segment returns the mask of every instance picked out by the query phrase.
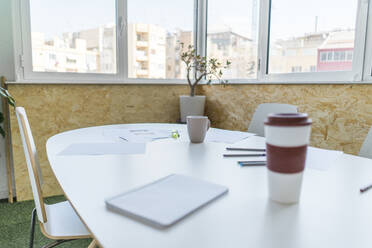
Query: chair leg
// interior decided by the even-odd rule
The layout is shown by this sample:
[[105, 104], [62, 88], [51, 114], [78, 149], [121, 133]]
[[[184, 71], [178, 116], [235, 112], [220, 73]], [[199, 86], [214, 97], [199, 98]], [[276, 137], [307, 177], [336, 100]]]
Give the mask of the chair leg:
[[36, 212], [36, 208], [34, 208], [32, 212], [31, 220], [31, 224], [30, 235], [29, 248], [33, 248], [34, 238], [35, 224]]
[[[36, 215], [36, 208], [34, 208], [32, 212], [31, 221], [30, 235], [29, 248], [33, 248], [34, 238], [35, 227]], [[51, 248], [61, 244], [67, 242], [75, 240], [76, 239], [72, 239], [68, 240], [56, 240], [49, 244], [43, 246], [42, 248]], [[90, 244], [88, 248], [92, 248], [91, 247], [95, 248], [97, 244], [95, 240], [93, 240], [91, 244]], [[90, 245], [94, 244], [93, 245], [93, 246]]]
[[88, 247], [89, 248], [94, 248], [98, 247], [97, 244], [96, 240], [94, 238]]
[[74, 239], [72, 240], [56, 240], [49, 244], [43, 246], [42, 248], [51, 248], [66, 242], [73, 241]]

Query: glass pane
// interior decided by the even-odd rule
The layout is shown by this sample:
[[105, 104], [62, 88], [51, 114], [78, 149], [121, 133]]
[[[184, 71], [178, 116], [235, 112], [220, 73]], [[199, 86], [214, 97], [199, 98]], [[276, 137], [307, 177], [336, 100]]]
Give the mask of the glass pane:
[[159, 0], [155, 1], [145, 0], [128, 0], [128, 76], [131, 78], [144, 78], [177, 79], [186, 78], [185, 72], [185, 68], [180, 59], [180, 48], [179, 43], [183, 42], [186, 46], [193, 45], [194, 1], [190, 0], [177, 1], [171, 0]]
[[327, 60], [332, 61], [333, 59], [333, 53], [334, 52], [330, 51], [329, 50]]
[[227, 2], [226, 0], [209, 0], [208, 3], [207, 52], [208, 57], [216, 58], [225, 63], [226, 59], [232, 62], [230, 69], [224, 71], [224, 78], [237, 79], [252, 79], [257, 77], [257, 50], [258, 26], [259, 0], [231, 0]]
[[31, 31], [32, 47], [32, 55], [33, 71], [43, 72], [47, 71], [52, 72], [102, 73], [116, 73], [116, 36], [115, 19], [116, 13], [115, 0], [99, 0], [89, 1], [89, 5], [86, 0], [65, 0], [61, 1], [41, 0], [30, 0]]
[[269, 63], [269, 73], [283, 73], [300, 72], [291, 68], [302, 67], [301, 72], [324, 71], [348, 71], [352, 70], [352, 55], [354, 47], [355, 26], [358, 0], [295, 0], [272, 0], [270, 32]]

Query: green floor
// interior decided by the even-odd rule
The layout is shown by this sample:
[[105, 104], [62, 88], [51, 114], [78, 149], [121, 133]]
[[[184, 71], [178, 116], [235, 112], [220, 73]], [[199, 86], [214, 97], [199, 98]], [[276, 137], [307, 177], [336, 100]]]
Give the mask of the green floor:
[[[24, 248], [28, 247], [29, 241], [29, 236], [31, 216], [32, 209], [34, 208], [34, 201], [18, 202], [10, 204], [5, 200], [0, 200], [0, 248]], [[36, 224], [35, 233], [34, 247], [38, 248], [52, 241], [43, 236], [41, 232], [38, 224]], [[57, 247], [73, 248], [78, 247], [87, 247], [91, 241], [89, 238], [84, 240], [78, 240], [65, 243], [58, 246]], [[49, 204], [59, 202], [65, 200], [63, 196], [54, 197], [46, 198], [45, 202]]]

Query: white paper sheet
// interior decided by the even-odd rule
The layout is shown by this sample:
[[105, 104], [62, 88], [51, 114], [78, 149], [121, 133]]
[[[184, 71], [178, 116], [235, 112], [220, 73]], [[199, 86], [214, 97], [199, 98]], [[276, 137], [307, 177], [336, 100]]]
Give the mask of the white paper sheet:
[[102, 132], [104, 136], [113, 138], [117, 140], [118, 139], [122, 141], [132, 142], [139, 143], [144, 143], [149, 142], [160, 139], [172, 138], [172, 130], [153, 129], [149, 128], [143, 128], [141, 129], [107, 129]]
[[57, 155], [63, 156], [86, 155], [102, 155], [115, 154], [119, 155], [134, 154], [141, 154], [145, 153], [146, 147], [145, 143], [137, 143], [125, 142], [119, 143], [78, 143], [72, 144], [64, 149], [64, 150]]
[[106, 204], [108, 208], [117, 212], [157, 227], [167, 227], [175, 223], [196, 210], [229, 191], [226, 187], [188, 176], [174, 174], [159, 180], [110, 199], [106, 200]]
[[232, 144], [245, 139], [249, 137], [253, 136], [256, 134], [238, 131], [225, 130], [221, 129], [214, 129], [216, 128], [208, 130], [208, 131], [206, 135], [205, 142], [214, 142]]
[[336, 161], [343, 153], [342, 151], [329, 150], [312, 147], [308, 147], [307, 154], [306, 164], [306, 168], [314, 169], [319, 170], [326, 170], [330, 169], [330, 167], [334, 165]]

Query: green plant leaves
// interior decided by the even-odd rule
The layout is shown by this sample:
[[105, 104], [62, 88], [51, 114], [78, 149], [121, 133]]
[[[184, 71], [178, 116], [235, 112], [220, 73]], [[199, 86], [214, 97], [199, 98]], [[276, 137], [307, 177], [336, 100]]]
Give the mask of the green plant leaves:
[[[196, 53], [196, 49], [192, 45], [188, 45], [184, 52], [185, 46], [183, 42], [180, 43], [181, 51], [180, 56], [182, 61], [186, 64], [187, 76], [188, 83], [192, 89], [191, 90], [191, 95], [193, 92], [193, 88], [204, 78], [208, 78], [207, 84], [211, 84], [212, 78], [216, 78], [221, 84], [225, 84], [229, 81], [222, 80], [223, 73], [222, 69], [227, 69], [231, 65], [231, 61], [227, 60], [224, 65], [216, 58], [207, 58], [206, 56], [202, 56]], [[192, 79], [191, 75], [189, 75], [193, 73], [195, 74], [195, 78]]]
[[3, 128], [3, 127], [0, 126], [0, 133], [3, 138], [5, 138], [5, 132]]
[[0, 87], [0, 95], [5, 98], [6, 98], [9, 104], [15, 108], [16, 107], [16, 103], [14, 98], [12, 97], [8, 91], [9, 90], [3, 89], [5, 88]]
[[[12, 97], [8, 91], [9, 90], [3, 89], [5, 88], [0, 87], [0, 96], [6, 98], [8, 103], [14, 108], [16, 107], [16, 103], [14, 98]], [[0, 126], [0, 133], [2, 137], [5, 137], [5, 133], [6, 134], [2, 126]], [[4, 116], [2, 112], [0, 112], [0, 124], [4, 122]]]

